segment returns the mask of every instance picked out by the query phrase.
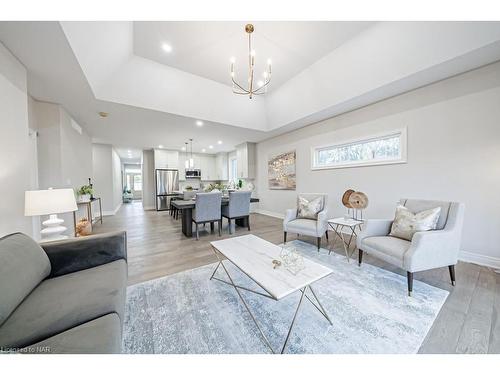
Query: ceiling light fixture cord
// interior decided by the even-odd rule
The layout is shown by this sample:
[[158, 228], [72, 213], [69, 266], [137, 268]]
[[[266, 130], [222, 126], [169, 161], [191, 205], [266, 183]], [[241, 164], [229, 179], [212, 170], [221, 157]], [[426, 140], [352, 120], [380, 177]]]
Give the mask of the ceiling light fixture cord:
[[235, 80], [234, 60], [231, 61], [230, 72], [231, 78], [233, 85], [233, 93], [241, 95], [248, 95], [251, 100], [254, 95], [261, 95], [267, 93], [267, 86], [271, 79], [271, 75], [272, 71], [271, 66], [271, 62], [269, 59], [267, 69], [263, 74], [265, 81], [260, 84], [255, 90], [254, 87], [254, 78], [255, 56], [255, 52], [252, 48], [251, 36], [254, 30], [254, 26], [252, 24], [248, 24], [245, 26], [245, 30], [248, 34], [248, 47], [249, 51], [248, 56], [249, 65], [248, 80], [248, 89], [246, 89]]

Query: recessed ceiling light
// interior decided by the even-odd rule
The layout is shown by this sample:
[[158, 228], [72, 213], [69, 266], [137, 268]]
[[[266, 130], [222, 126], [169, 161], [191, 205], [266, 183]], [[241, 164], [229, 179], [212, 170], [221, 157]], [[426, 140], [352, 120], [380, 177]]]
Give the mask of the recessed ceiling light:
[[218, 140], [217, 142], [220, 146], [223, 142], [221, 140]]
[[109, 117], [107, 116], [110, 115], [106, 112], [98, 112], [99, 116], [103, 118]]
[[162, 46], [162, 48], [165, 52], [170, 53], [172, 51], [172, 47], [168, 44], [167, 43], [163, 43]]
[[205, 152], [206, 152], [206, 149], [204, 148], [200, 151]]
[[161, 148], [165, 147], [162, 145], [157, 146], [160, 148]]
[[209, 149], [213, 149], [213, 145], [209, 145]]
[[204, 121], [198, 120], [196, 121], [196, 125], [200, 127], [203, 126], [204, 123], [202, 122]]
[[187, 148], [183, 146], [181, 149], [183, 151], [187, 150], [185, 149]]
[[230, 59], [230, 63], [234, 64], [236, 61], [235, 57], [231, 57]]

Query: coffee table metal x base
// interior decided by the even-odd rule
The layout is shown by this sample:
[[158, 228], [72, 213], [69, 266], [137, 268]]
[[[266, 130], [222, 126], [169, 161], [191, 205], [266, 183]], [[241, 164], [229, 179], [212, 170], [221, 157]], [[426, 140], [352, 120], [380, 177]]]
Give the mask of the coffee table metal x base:
[[[218, 259], [218, 263], [210, 278], [224, 283], [233, 286], [242, 302], [252, 319], [264, 340], [265, 343], [274, 355], [276, 353], [255, 317], [243, 297], [239, 289], [244, 290], [278, 301], [268, 293], [264, 293], [235, 284], [231, 276], [223, 262], [223, 259], [219, 256], [219, 252], [214, 248], [214, 252]], [[324, 316], [331, 325], [333, 324], [326, 311], [323, 307], [316, 294], [310, 285], [308, 285], [301, 289], [300, 288], [301, 296], [295, 312], [283, 346], [280, 352], [282, 355], [286, 348], [300, 308], [304, 297]], [[221, 265], [229, 279], [229, 282], [214, 276]], [[317, 305], [306, 293], [308, 288], [309, 289], [317, 303]], [[228, 259], [226, 259], [238, 268], [242, 272], [246, 275], [241, 269]], [[264, 290], [266, 290], [254, 280], [247, 275], [251, 280], [255, 282]]]

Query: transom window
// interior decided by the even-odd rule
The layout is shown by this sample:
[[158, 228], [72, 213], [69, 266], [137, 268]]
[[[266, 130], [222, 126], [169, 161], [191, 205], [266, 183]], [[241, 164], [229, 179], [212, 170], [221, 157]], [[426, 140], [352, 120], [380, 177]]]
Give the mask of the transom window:
[[369, 165], [374, 165], [398, 163], [402, 163], [406, 162], [406, 130], [402, 129], [394, 132], [384, 134], [351, 141], [351, 142], [318, 147], [312, 148], [312, 169], [342, 168]]

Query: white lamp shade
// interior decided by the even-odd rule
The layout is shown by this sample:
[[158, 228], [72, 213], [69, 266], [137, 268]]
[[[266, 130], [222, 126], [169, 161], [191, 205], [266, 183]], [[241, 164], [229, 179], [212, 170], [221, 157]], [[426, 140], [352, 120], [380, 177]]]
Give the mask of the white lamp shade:
[[77, 206], [73, 190], [71, 189], [50, 189], [46, 190], [25, 191], [25, 216], [31, 216], [48, 215], [68, 212], [77, 211]]

